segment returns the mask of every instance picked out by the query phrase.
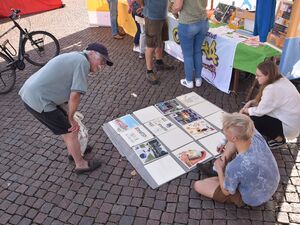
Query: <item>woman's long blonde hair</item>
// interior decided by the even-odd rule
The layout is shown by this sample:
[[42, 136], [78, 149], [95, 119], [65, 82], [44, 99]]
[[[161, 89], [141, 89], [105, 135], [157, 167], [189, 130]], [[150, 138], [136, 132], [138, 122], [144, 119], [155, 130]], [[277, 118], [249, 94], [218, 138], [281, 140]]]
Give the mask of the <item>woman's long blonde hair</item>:
[[263, 91], [266, 86], [275, 82], [281, 78], [282, 78], [281, 74], [279, 73], [277, 65], [272, 61], [272, 60], [268, 59], [258, 65], [257, 68], [258, 69], [262, 72], [263, 75], [268, 76], [268, 80], [266, 83], [266, 84], [260, 86], [258, 93], [255, 98], [255, 99], [258, 104], [261, 100], [262, 95]]

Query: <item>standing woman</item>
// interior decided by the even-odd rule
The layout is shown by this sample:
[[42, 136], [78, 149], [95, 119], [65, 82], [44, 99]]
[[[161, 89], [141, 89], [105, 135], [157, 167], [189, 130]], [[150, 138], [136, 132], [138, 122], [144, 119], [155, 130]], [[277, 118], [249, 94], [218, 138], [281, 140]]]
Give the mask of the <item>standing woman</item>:
[[179, 16], [179, 21], [178, 32], [181, 46], [183, 54], [184, 60], [185, 79], [181, 79], [180, 83], [184, 86], [188, 88], [194, 88], [193, 78], [193, 74], [195, 71], [195, 81], [196, 87], [200, 87], [202, 83], [201, 73], [202, 71], [202, 44], [204, 40], [209, 27], [207, 16], [206, 8], [207, 4], [207, 0], [175, 0], [175, 1], [172, 7], [172, 13]]
[[254, 123], [257, 130], [266, 137], [269, 147], [275, 149], [285, 144], [285, 138], [290, 139], [296, 138], [300, 132], [300, 95], [296, 88], [289, 80], [282, 76], [281, 76], [275, 63], [270, 60], [260, 63], [257, 67], [256, 74], [256, 78], [260, 86], [259, 92], [255, 99], [248, 101], [239, 112], [249, 114]]

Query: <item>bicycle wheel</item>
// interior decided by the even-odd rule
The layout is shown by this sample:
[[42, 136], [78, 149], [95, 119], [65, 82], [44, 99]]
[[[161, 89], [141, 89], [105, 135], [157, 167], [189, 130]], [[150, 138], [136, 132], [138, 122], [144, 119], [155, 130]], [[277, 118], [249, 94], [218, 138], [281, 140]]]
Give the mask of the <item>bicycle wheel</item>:
[[15, 84], [16, 78], [16, 68], [12, 65], [10, 65], [11, 62], [8, 57], [0, 53], [0, 94], [4, 94], [7, 93], [12, 90]]
[[51, 34], [45, 31], [33, 31], [28, 34], [28, 37], [25, 38], [22, 45], [22, 53], [24, 54], [24, 58], [30, 63], [37, 66], [41, 66], [45, 65], [48, 61], [59, 54], [60, 48], [58, 40]]

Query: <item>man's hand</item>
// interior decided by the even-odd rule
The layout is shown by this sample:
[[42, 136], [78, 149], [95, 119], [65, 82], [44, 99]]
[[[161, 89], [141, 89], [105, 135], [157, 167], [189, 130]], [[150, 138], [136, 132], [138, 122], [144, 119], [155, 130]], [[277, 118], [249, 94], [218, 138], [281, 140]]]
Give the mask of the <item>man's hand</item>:
[[68, 130], [68, 131], [73, 132], [79, 132], [80, 127], [76, 121], [75, 122], [74, 118], [69, 118], [69, 122], [71, 126]]
[[225, 167], [226, 162], [226, 158], [225, 157], [221, 157], [219, 158], [214, 162], [214, 166], [217, 172], [220, 173], [218, 172], [223, 172]]
[[141, 15], [143, 11], [144, 7], [141, 7], [137, 9], [136, 12], [138, 15]]

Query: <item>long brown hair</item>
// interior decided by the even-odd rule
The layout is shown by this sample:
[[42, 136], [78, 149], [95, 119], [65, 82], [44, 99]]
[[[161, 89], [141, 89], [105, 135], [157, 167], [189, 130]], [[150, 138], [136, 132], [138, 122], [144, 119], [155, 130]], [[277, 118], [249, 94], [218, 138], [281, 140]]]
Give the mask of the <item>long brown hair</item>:
[[281, 78], [282, 78], [281, 74], [279, 73], [277, 65], [272, 61], [273, 60], [268, 59], [265, 61], [260, 63], [257, 67], [262, 73], [263, 75], [268, 76], [268, 80], [267, 80], [266, 84], [260, 86], [258, 93], [255, 98], [256, 102], [259, 103], [261, 99], [263, 91], [266, 86], [275, 82]]

